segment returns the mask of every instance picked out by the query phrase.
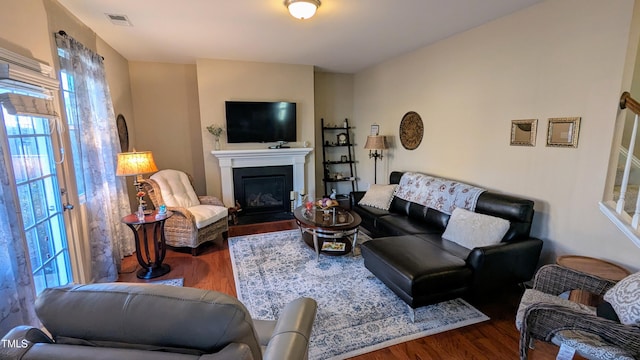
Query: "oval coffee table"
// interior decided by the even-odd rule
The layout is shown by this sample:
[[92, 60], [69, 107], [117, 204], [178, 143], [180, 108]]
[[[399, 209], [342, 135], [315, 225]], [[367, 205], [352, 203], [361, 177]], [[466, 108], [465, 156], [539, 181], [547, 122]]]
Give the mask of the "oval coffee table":
[[[303, 206], [294, 209], [294, 217], [303, 237], [305, 233], [310, 235], [313, 240], [313, 246], [316, 253], [316, 259], [319, 259], [319, 255], [321, 251], [328, 254], [342, 254], [350, 252], [354, 254], [355, 247], [357, 242], [358, 230], [362, 218], [356, 213], [340, 207], [336, 207], [326, 210], [315, 208], [309, 211]], [[339, 244], [344, 244], [344, 248], [341, 250]]]

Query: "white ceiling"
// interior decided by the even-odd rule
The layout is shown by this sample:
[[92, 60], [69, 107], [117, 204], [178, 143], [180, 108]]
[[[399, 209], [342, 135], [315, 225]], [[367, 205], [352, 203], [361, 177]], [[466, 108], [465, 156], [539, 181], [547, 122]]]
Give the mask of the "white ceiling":
[[[201, 58], [313, 65], [323, 71], [353, 73], [396, 56], [416, 49], [532, 5], [543, 0], [324, 0], [315, 17], [308, 20], [297, 20], [289, 15], [282, 0], [57, 0], [129, 61], [192, 63]], [[134, 27], [113, 25], [104, 13], [127, 15]]]

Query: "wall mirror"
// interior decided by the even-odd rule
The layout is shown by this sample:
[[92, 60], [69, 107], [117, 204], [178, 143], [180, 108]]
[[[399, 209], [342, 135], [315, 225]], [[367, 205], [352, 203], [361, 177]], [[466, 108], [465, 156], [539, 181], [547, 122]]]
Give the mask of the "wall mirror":
[[537, 130], [537, 119], [525, 119], [523, 120], [512, 120], [511, 131], [511, 138], [510, 145], [515, 146], [535, 146]]
[[571, 147], [576, 148], [578, 144], [578, 139], [580, 123], [580, 117], [570, 117], [568, 118], [549, 118], [547, 141], [547, 146], [560, 147]]

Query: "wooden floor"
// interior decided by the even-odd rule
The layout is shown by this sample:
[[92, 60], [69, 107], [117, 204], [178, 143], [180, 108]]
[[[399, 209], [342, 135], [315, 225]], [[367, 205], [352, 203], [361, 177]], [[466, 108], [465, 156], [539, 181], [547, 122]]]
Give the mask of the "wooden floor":
[[[360, 360], [414, 359], [412, 360], [446, 359], [518, 359], [518, 350], [519, 334], [514, 325], [515, 314], [521, 293], [520, 289], [514, 288], [489, 300], [477, 301], [469, 301], [477, 308], [492, 319], [488, 321], [407, 342], [352, 358]], [[209, 245], [195, 258], [188, 252], [168, 251], [165, 262], [171, 266], [171, 272], [154, 280], [184, 277], [184, 286], [218, 291], [237, 296], [227, 243], [226, 241], [221, 245]], [[295, 228], [295, 221], [282, 221], [264, 224], [236, 226], [230, 227], [229, 236], [234, 236], [291, 229]], [[529, 360], [555, 359], [558, 348], [553, 345], [537, 341], [535, 350], [529, 350]], [[119, 281], [136, 282], [146, 282], [136, 278], [135, 271], [140, 268], [134, 255], [123, 260]]]

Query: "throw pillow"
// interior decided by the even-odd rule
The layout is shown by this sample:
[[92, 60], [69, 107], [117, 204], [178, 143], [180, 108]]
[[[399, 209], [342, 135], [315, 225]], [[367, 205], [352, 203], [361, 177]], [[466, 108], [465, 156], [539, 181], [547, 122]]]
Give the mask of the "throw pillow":
[[510, 221], [500, 218], [473, 212], [460, 208], [455, 208], [452, 213], [446, 228], [442, 236], [444, 239], [452, 241], [468, 249], [496, 244], [500, 242], [510, 227]]
[[370, 186], [370, 187], [365, 194], [358, 204], [361, 205], [365, 205], [384, 210], [388, 210], [395, 194], [397, 188], [397, 184], [383, 185], [377, 185], [375, 184]]
[[620, 281], [605, 293], [604, 300], [610, 303], [619, 318], [621, 323], [627, 325], [640, 325], [640, 272], [637, 272], [626, 277]]

